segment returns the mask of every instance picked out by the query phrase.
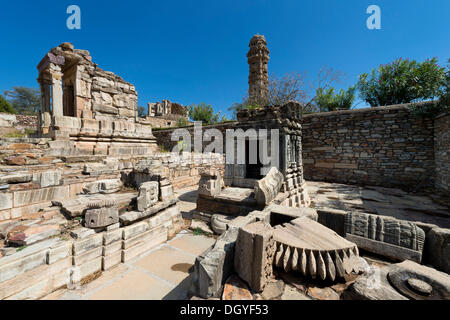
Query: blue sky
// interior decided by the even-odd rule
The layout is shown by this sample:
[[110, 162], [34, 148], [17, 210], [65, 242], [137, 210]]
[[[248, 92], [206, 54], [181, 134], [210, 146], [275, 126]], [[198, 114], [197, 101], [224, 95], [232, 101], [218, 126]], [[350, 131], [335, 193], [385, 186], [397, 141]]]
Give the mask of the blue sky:
[[[227, 108], [235, 102], [240, 102], [248, 89], [248, 68], [246, 57], [250, 38], [257, 33], [265, 35], [271, 52], [269, 73], [279, 75], [294, 71], [305, 72], [313, 79], [322, 66], [332, 67], [345, 73], [347, 78], [337, 87], [348, 87], [357, 81], [359, 74], [400, 57], [422, 60], [435, 56], [443, 66], [450, 57], [450, 24], [448, 19], [450, 0], [325, 0], [305, 1], [295, 0], [263, 1], [251, 0], [117, 1], [78, 0], [38, 1], [33, 0], [11, 1], [1, 0], [0, 93], [15, 86], [37, 86], [37, 64], [47, 51], [63, 42], [73, 42], [76, 48], [90, 50], [94, 62], [104, 69], [116, 73], [135, 85], [138, 91], [140, 105], [166, 99], [186, 105], [203, 102], [210, 104], [218, 111], [225, 113]], [[66, 26], [66, 8], [72, 4], [79, 5], [82, 13], [81, 30], [68, 30]], [[367, 6], [377, 4], [382, 12], [382, 30], [367, 30]]]

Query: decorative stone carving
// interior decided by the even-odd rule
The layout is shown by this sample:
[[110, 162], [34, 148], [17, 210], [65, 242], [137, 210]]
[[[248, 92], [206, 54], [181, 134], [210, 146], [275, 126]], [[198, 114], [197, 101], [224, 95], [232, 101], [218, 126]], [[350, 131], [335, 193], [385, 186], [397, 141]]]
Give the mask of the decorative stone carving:
[[212, 197], [216, 196], [220, 194], [222, 188], [222, 184], [221, 177], [219, 173], [220, 172], [212, 172], [202, 171], [201, 173], [200, 171], [201, 178], [199, 182], [199, 186], [198, 193], [201, 195], [212, 196]]
[[234, 263], [236, 271], [240, 277], [248, 283], [251, 289], [257, 292], [262, 292], [268, 281], [273, 275], [273, 261], [276, 247], [273, 235], [273, 230], [271, 226], [263, 222], [258, 222], [242, 227], [239, 231], [238, 237], [236, 242], [235, 257]]
[[143, 212], [157, 203], [159, 198], [159, 182], [153, 181], [142, 183], [139, 189], [139, 195], [137, 199], [137, 207], [138, 211]]
[[362, 249], [394, 259], [399, 260], [410, 260], [420, 262], [424, 245], [425, 235], [424, 231], [413, 223], [406, 221], [399, 220], [389, 217], [380, 216], [361, 213], [350, 213], [346, 215], [345, 226], [346, 238], [355, 243]]
[[266, 177], [258, 181], [255, 185], [255, 198], [258, 204], [263, 205], [267, 205], [274, 200], [281, 188], [284, 180], [284, 176], [277, 168], [273, 167], [266, 176]]

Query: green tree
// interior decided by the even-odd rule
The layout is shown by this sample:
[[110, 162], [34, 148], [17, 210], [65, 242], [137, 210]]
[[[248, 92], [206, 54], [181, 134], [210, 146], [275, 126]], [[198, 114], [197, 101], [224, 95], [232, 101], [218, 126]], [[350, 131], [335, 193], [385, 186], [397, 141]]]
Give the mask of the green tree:
[[138, 117], [143, 118], [145, 118], [147, 116], [147, 112], [146, 112], [147, 110], [142, 106], [138, 106], [137, 110], [138, 112]]
[[411, 60], [400, 58], [389, 64], [380, 66], [369, 74], [365, 73], [361, 75], [357, 86], [360, 92], [361, 98], [373, 107], [415, 102], [423, 101], [436, 98], [439, 94], [445, 79], [445, 69], [439, 66], [436, 58], [429, 59], [421, 63]]
[[219, 122], [220, 112], [216, 114], [213, 109], [211, 105], [207, 105], [207, 104], [203, 102], [200, 104], [194, 104], [190, 106], [189, 111], [189, 115], [192, 121], [201, 121], [204, 125], [208, 125], [217, 123]]
[[13, 90], [6, 90], [5, 95], [14, 108], [19, 114], [30, 115], [34, 115], [38, 112], [40, 104], [40, 91], [33, 88], [21, 87], [13, 87]]
[[178, 119], [177, 122], [176, 126], [180, 128], [181, 127], [186, 127], [190, 125], [190, 123], [186, 118], [182, 117]]
[[437, 100], [429, 103], [417, 104], [412, 105], [410, 108], [416, 116], [421, 117], [434, 117], [442, 113], [450, 110], [450, 58], [448, 62], [446, 74], [444, 83], [440, 89]]
[[321, 88], [317, 89], [316, 95], [314, 101], [319, 111], [320, 112], [342, 110], [348, 110], [352, 108], [355, 99], [356, 87], [354, 86], [346, 90], [341, 89], [336, 95], [333, 87], [327, 89]]
[[1, 95], [0, 96], [0, 112], [4, 113], [17, 114], [17, 112], [7, 100]]

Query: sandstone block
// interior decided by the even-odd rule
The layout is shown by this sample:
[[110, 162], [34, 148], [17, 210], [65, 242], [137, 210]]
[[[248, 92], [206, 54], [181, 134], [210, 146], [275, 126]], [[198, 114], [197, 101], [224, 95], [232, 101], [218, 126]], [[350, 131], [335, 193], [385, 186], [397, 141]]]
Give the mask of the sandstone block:
[[118, 242], [122, 240], [123, 229], [117, 229], [115, 230], [103, 232], [103, 245], [106, 246], [110, 245], [110, 244]]
[[102, 180], [86, 184], [84, 188], [83, 187], [83, 192], [86, 194], [95, 194], [100, 193], [105, 194], [109, 194], [117, 192], [121, 189], [123, 184], [122, 183], [119, 179], [108, 179], [106, 180]]
[[124, 250], [122, 250], [122, 262], [125, 263], [142, 254], [150, 250], [158, 245], [167, 241], [167, 229], [164, 228], [155, 233], [152, 237], [148, 239], [144, 242], [142, 242], [134, 246]]
[[273, 236], [273, 230], [271, 226], [263, 222], [257, 222], [241, 228], [236, 242], [235, 257], [235, 269], [238, 275], [249, 284], [250, 288], [257, 292], [262, 292], [268, 281], [271, 277], [273, 273], [273, 267], [272, 267], [275, 251], [275, 242]]
[[123, 228], [123, 240], [127, 240], [139, 234], [143, 233], [149, 229], [149, 227], [147, 223], [145, 222], [141, 222], [136, 224]]
[[94, 249], [102, 246], [103, 242], [103, 235], [101, 234], [97, 234], [93, 236], [83, 240], [77, 241], [73, 243], [73, 254], [74, 256], [83, 254], [84, 253]]
[[111, 254], [107, 256], [103, 256], [102, 259], [102, 270], [104, 271], [108, 270], [122, 262], [122, 251], [118, 251], [116, 252]]
[[102, 256], [103, 251], [103, 247], [99, 247], [91, 250], [80, 255], [74, 255], [73, 258], [73, 265], [75, 266], [79, 266], [88, 262], [95, 259], [96, 258]]
[[65, 258], [69, 257], [72, 253], [72, 243], [68, 241], [64, 241], [64, 242], [53, 245], [48, 251], [47, 254], [47, 263], [48, 265], [52, 265], [57, 262]]
[[122, 242], [116, 242], [106, 246], [103, 246], [103, 256], [107, 256], [111, 255], [117, 251], [120, 251], [122, 248]]
[[115, 224], [119, 222], [119, 214], [117, 205], [112, 207], [107, 207], [96, 209], [90, 209], [86, 211], [85, 215], [85, 219], [86, 227], [94, 229], [96, 228], [100, 228]]
[[284, 176], [277, 168], [273, 167], [266, 176], [266, 177], [258, 181], [255, 185], [255, 198], [259, 205], [267, 205], [275, 199], [279, 192], [281, 188], [284, 181]]

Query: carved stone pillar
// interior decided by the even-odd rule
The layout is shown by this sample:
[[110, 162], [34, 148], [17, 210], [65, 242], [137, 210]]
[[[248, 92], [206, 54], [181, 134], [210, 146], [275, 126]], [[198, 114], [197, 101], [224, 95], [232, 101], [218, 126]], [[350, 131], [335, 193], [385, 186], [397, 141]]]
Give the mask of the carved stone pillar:
[[53, 116], [62, 116], [64, 115], [63, 108], [63, 101], [62, 78], [62, 74], [59, 66], [54, 66], [53, 70], [51, 70], [52, 82], [52, 106]]

